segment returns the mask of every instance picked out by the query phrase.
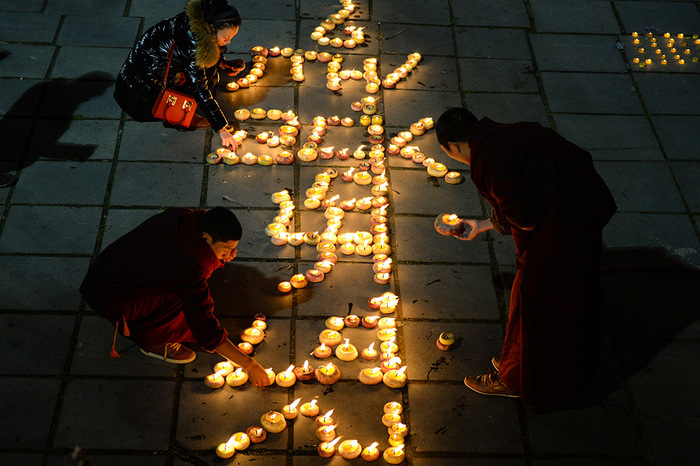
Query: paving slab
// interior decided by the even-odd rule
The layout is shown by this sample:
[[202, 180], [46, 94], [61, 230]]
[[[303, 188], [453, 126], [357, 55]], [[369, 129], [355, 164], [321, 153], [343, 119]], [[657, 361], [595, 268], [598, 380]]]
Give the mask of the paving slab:
[[8, 55], [0, 61], [0, 77], [32, 78], [41, 79], [45, 77], [52, 59], [56, 51], [56, 47], [52, 46], [40, 45], [10, 44], [4, 43], [1, 49]]
[[128, 120], [124, 125], [119, 151], [119, 161], [168, 161], [197, 162], [203, 160], [206, 149], [205, 145], [206, 133], [202, 131], [180, 132], [167, 129], [159, 122], [147, 123], [140, 123]]
[[699, 160], [700, 156], [694, 143], [691, 138], [683, 137], [684, 134], [691, 134], [700, 128], [700, 117], [692, 116], [672, 116], [654, 115], [651, 119], [659, 139], [668, 159], [673, 160]]
[[49, 160], [64, 159], [77, 161], [90, 160], [110, 160], [114, 158], [119, 121], [115, 120], [80, 119], [67, 120], [41, 119], [36, 121], [36, 128], [29, 142], [28, 156], [31, 160], [36, 159]]
[[105, 47], [100, 49], [100, 53], [94, 53], [94, 48], [89, 47], [71, 46], [65, 46], [61, 48], [51, 72], [51, 78], [75, 79], [86, 73], [94, 71], [103, 71], [113, 76], [118, 74], [129, 51], [127, 48], [109, 48]]
[[92, 238], [96, 235], [102, 208], [94, 207], [32, 206], [17, 205], [12, 208], [0, 240], [0, 252], [6, 253], [65, 254], [91, 254], [95, 248]]
[[[8, 314], [0, 316], [0, 324], [4, 337], [0, 343], [3, 353], [7, 355], [0, 364], [0, 372], [4, 374], [43, 375], [49, 376], [62, 374], [66, 361], [66, 356], [75, 323], [75, 316], [29, 315]], [[29, 365], [24, 362], [24, 357], [35, 362]]]
[[[410, 380], [445, 381], [462, 382], [465, 376], [487, 373], [491, 366], [491, 357], [500, 355], [503, 337], [501, 326], [497, 324], [473, 324], [469, 323], [421, 322], [408, 321], [403, 324], [402, 329], [404, 340], [409, 343], [406, 347], [406, 364], [409, 368], [408, 373]], [[449, 351], [441, 351], [436, 344], [438, 338], [442, 332], [451, 332], [457, 341], [454, 348]]]
[[134, 43], [141, 20], [137, 18], [116, 18], [112, 16], [87, 16], [67, 15], [61, 25], [60, 32], [57, 39], [57, 44], [63, 46], [84, 46], [88, 44], [93, 46], [116, 47], [132, 47]]
[[552, 0], [532, 0], [531, 5], [535, 27], [538, 32], [573, 32], [590, 34], [619, 33], [619, 28], [613, 7], [609, 2], [594, 0], [585, 0], [572, 5]]
[[[660, 161], [664, 159], [657, 139], [654, 130], [658, 125], [652, 127], [647, 117], [643, 116], [558, 114], [554, 116], [557, 132], [568, 139], [591, 153], [594, 160], [617, 160], [621, 161], [644, 160], [651, 160]], [[673, 138], [674, 142], [679, 139]]]
[[117, 167], [110, 202], [114, 206], [153, 206], [158, 207], [174, 205], [183, 206], [198, 206], [201, 193], [203, 166], [185, 163], [166, 163], [122, 162]]
[[629, 77], [621, 74], [585, 73], [541, 72], [541, 78], [552, 112], [573, 113], [633, 114], [643, 114], [643, 110]]
[[38, 112], [41, 117], [81, 119], [86, 118], [119, 118], [121, 111], [113, 97], [113, 84], [106, 79], [112, 79], [111, 75], [98, 71], [94, 73], [88, 73], [75, 80], [61, 81], [56, 80], [48, 82], [46, 92]]
[[[616, 200], [620, 211], [651, 212], [680, 212], [685, 210], [678, 191], [667, 165], [662, 162], [601, 162], [595, 164], [598, 171], [606, 181]], [[623, 172], [633, 177], [623, 177], [619, 176]]]
[[700, 111], [697, 104], [700, 99], [700, 76], [692, 75], [686, 75], [682, 76], [664, 73], [652, 74], [643, 73], [635, 76], [635, 80], [639, 86], [640, 93], [644, 100], [649, 111], [654, 114], [680, 114], [697, 115]]
[[642, 421], [644, 425], [645, 430], [649, 436], [652, 450], [657, 458], [663, 458], [664, 461], [671, 461], [679, 464], [686, 463], [691, 463], [695, 461], [697, 449], [693, 442], [698, 429], [697, 423], [694, 419], [680, 418], [665, 418], [646, 418]]
[[467, 108], [480, 118], [485, 116], [490, 118], [495, 121], [506, 123], [511, 123], [521, 121], [532, 121], [537, 122], [545, 126], [549, 126], [547, 115], [542, 99], [541, 95], [537, 94], [493, 93], [472, 93], [465, 96]]
[[14, 202], [18, 203], [102, 205], [104, 201], [104, 192], [106, 188], [112, 164], [97, 162], [79, 162], [69, 163], [49, 161], [39, 161], [22, 170], [21, 182], [17, 186], [13, 195]]
[[423, 55], [454, 55], [455, 51], [454, 49], [451, 28], [444, 26], [431, 26], [430, 30], [431, 38], [430, 42], [417, 42], [416, 38], [421, 37], [424, 32], [423, 26], [415, 25], [383, 23], [381, 29], [381, 33], [383, 40], [382, 52], [400, 53], [407, 54], [417, 52]]
[[45, 12], [53, 14], [78, 15], [93, 16], [107, 16], [111, 17], [123, 15], [126, 5], [126, 0], [118, 0], [106, 5], [100, 5], [88, 0], [79, 0], [75, 1], [69, 0], [52, 0], [46, 5]]
[[[396, 86], [397, 90], [407, 89], [449, 91], [458, 88], [458, 76], [456, 63], [454, 59], [450, 57], [436, 57], [424, 58], [415, 68], [414, 68], [406, 79], [398, 82]], [[407, 55], [403, 54], [382, 54], [380, 58], [380, 65], [381, 75], [384, 76], [392, 72], [407, 61]]]
[[461, 106], [461, 101], [457, 92], [428, 92], [392, 90], [384, 93], [384, 109], [387, 121], [391, 121], [393, 126], [409, 127], [413, 123], [421, 118], [429, 116], [436, 118], [446, 110], [453, 107]]
[[425, 3], [418, 0], [410, 0], [405, 2], [399, 7], [389, 2], [379, 2], [373, 5], [372, 11], [373, 15], [373, 20], [381, 22], [400, 23], [415, 23], [425, 25], [449, 25], [451, 20], [449, 6], [449, 2], [445, 0], [441, 0], [431, 3], [429, 8], [425, 8]]
[[182, 5], [174, 4], [164, 4], [156, 0], [132, 0], [129, 6], [128, 15], [138, 17], [156, 17], [169, 18], [176, 15], [182, 11]]
[[5, 12], [0, 20], [0, 40], [23, 42], [27, 41], [37, 43], [51, 43], [54, 39], [58, 31], [59, 24], [61, 23], [61, 15], [57, 14], [42, 14], [30, 12], [15, 12], [18, 10], [12, 9], [8, 13], [4, 5], [2, 8]]
[[521, 29], [478, 27], [455, 27], [455, 40], [458, 56], [462, 57], [481, 58], [516, 59], [531, 59], [531, 52], [528, 46], [528, 37], [525, 31]]
[[494, 321], [499, 319], [496, 297], [490, 285], [492, 281], [490, 270], [487, 266], [437, 265], [401, 265], [397, 274], [400, 285], [401, 308], [403, 317], [408, 318], [450, 320], [454, 319], [461, 320], [490, 320]]
[[649, 28], [653, 28], [662, 34], [666, 32], [683, 32], [692, 33], [700, 31], [700, 13], [692, 4], [680, 2], [660, 3], [649, 1], [636, 1], [632, 3], [616, 1], [615, 7], [621, 20], [625, 32], [637, 31], [642, 32]]
[[613, 35], [596, 36], [590, 35], [583, 36], [574, 34], [529, 34], [535, 56], [537, 66], [540, 71], [569, 71], [610, 72], [625, 73], [626, 69], [620, 50], [615, 47], [618, 38]]
[[[57, 379], [47, 378], [25, 378], [6, 376], [0, 382], [3, 393], [23, 393], [21, 397], [14, 396], [2, 397], [0, 404], [5, 417], [4, 427], [0, 436], [0, 447], [7, 448], [41, 449], [45, 447], [53, 416], [53, 410], [57, 402], [61, 382]], [[43, 400], [37, 404], [36, 400]]]
[[467, 178], [463, 183], [456, 185], [451, 185], [428, 175], [425, 170], [403, 170], [391, 169], [391, 183], [395, 186], [403, 186], [407, 188], [394, 188], [392, 196], [394, 213], [437, 215], [444, 213], [456, 213], [462, 216], [480, 217], [482, 213], [481, 205], [477, 190], [469, 180], [469, 173], [462, 172], [463, 177]]
[[[174, 381], [158, 380], [76, 379], [68, 382], [62, 403], [63, 415], [56, 428], [55, 445], [65, 448], [73, 448], [76, 444], [88, 449], [167, 449], [173, 403], [172, 398], [175, 388]], [[119, 435], [117, 428], [132, 432], [139, 432], [135, 435]], [[93, 393], [92, 397], [85, 397], [85, 393]], [[126, 399], [131, 400], [128, 404], [123, 403]]]
[[681, 191], [684, 193], [684, 197], [691, 211], [696, 212], [700, 211], [700, 193], [692, 187], [693, 185], [700, 175], [700, 165], [696, 162], [671, 162], [671, 168], [680, 186]]
[[536, 409], [530, 406], [525, 407], [533, 449], [538, 454], [586, 455], [593, 451], [598, 455], [616, 455], [633, 456], [642, 454], [637, 419], [630, 415], [630, 401], [623, 390], [616, 390], [600, 403], [593, 407], [568, 411], [560, 411], [546, 415], [538, 415]]
[[440, 235], [434, 230], [434, 217], [411, 217], [397, 216], [394, 220], [396, 227], [396, 243], [395, 250], [397, 258], [404, 261], [424, 261], [488, 263], [489, 259], [486, 241], [479, 239], [470, 242], [458, 240], [454, 238]]
[[44, 87], [43, 81], [34, 80], [15, 78], [17, 79], [2, 79], [3, 92], [0, 98], [0, 114], [7, 116], [28, 116], [33, 115], [38, 105], [41, 92]]
[[[20, 255], [14, 256], [2, 255], [0, 259], [0, 304], [4, 310], [47, 310], [76, 311], [80, 303], [78, 288], [83, 279], [89, 263], [89, 259], [73, 257], [29, 257]], [[51, 277], [51, 286], [37, 286], [45, 281], [47, 277]], [[84, 230], [80, 234], [86, 234]]]
[[451, 4], [455, 20], [458, 25], [474, 25], [496, 27], [521, 27], [525, 28], [531, 26], [525, 6], [522, 2], [515, 0], [499, 0], [493, 1], [481, 0], [466, 2], [454, 2]]
[[462, 85], [466, 92], [517, 92], [522, 93], [537, 92], [538, 88], [531, 60], [508, 60], [463, 58], [459, 60], [462, 79]]
[[[410, 425], [432, 426], [411, 434], [411, 446], [418, 452], [446, 452], [495, 453], [499, 455], [516, 454], [522, 452], [523, 448], [515, 402], [511, 400], [497, 399], [480, 399], [478, 394], [465, 389], [462, 383], [455, 385], [413, 384], [408, 387], [410, 403]], [[437, 396], [447, 401], [442, 403], [435, 403]], [[478, 418], [479, 424], [474, 423]]]

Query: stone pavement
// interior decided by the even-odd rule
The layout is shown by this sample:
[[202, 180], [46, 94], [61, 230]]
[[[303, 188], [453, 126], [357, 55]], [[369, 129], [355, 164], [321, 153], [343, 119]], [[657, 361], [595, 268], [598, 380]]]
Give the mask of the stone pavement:
[[[484, 217], [485, 205], [469, 182], [454, 186], [428, 176], [424, 168], [399, 157], [389, 157], [391, 242], [396, 264], [391, 285], [375, 285], [366, 259], [347, 255], [325, 281], [287, 295], [277, 293], [276, 283], [310, 267], [316, 254], [310, 248], [274, 247], [262, 230], [276, 213], [270, 194], [289, 187], [298, 199], [322, 168], [355, 166], [357, 161], [322, 160], [290, 166], [206, 165], [204, 155], [217, 148], [218, 137], [205, 131], [181, 133], [127, 119], [112, 98], [113, 79], [135, 39], [149, 26], [182, 10], [183, 1], [137, 0], [0, 0], [0, 97], [1, 171], [13, 171], [21, 158], [18, 184], [0, 190], [0, 355], [0, 464], [65, 465], [74, 446], [81, 445], [94, 465], [198, 465], [223, 463], [214, 456], [215, 446], [294, 399], [318, 397], [321, 410], [334, 409], [340, 435], [388, 447], [380, 406], [391, 399], [403, 402], [410, 431], [406, 462], [413, 465], [696, 464], [700, 426], [700, 333], [697, 298], [700, 258], [700, 65], [691, 59], [700, 55], [692, 35], [700, 33], [700, 1], [514, 0], [354, 0], [358, 8], [346, 24], [366, 27], [367, 44], [343, 52], [348, 67], [359, 67], [366, 56], [377, 56], [383, 76], [405, 61], [408, 53], [421, 52], [424, 61], [395, 90], [382, 90], [380, 111], [392, 136], [423, 116], [437, 117], [447, 107], [467, 105], [478, 115], [502, 121], [538, 120], [589, 150], [616, 198], [620, 209], [604, 233], [604, 285], [609, 311], [605, 324], [604, 365], [596, 398], [575, 409], [548, 411], [510, 399], [482, 397], [463, 387], [462, 377], [488, 371], [490, 357], [499, 352], [514, 266], [511, 238], [488, 234], [471, 244], [436, 235], [431, 223], [441, 211]], [[368, 299], [390, 289], [399, 294], [399, 343], [410, 381], [404, 390], [359, 385], [355, 376], [364, 363], [338, 363], [345, 378], [331, 389], [298, 383], [292, 388], [208, 390], [201, 380], [220, 358], [202, 352], [194, 363], [178, 368], [146, 358], [126, 339], [117, 340], [121, 360], [108, 359], [112, 328], [82, 303], [77, 289], [90, 261], [102, 248], [146, 218], [170, 205], [205, 208], [220, 205], [233, 208], [246, 228], [238, 259], [210, 280], [220, 316], [234, 336], [258, 311], [269, 315], [269, 330], [255, 357], [276, 372], [306, 360], [328, 315], [369, 314]], [[307, 125], [315, 115], [360, 117], [348, 105], [366, 95], [361, 84], [346, 81], [338, 94], [326, 90], [322, 63], [306, 63], [306, 79], [301, 85], [289, 80], [287, 58], [271, 58], [265, 77], [250, 89], [229, 93], [219, 88], [218, 99], [231, 121], [236, 108], [293, 109]], [[336, 1], [238, 1], [244, 21], [228, 56], [245, 58], [253, 45], [321, 49], [308, 36], [322, 19], [341, 8]], [[347, 460], [318, 458], [311, 420], [298, 418], [292, 427], [237, 455], [224, 464], [304, 465], [340, 464]], [[355, 148], [367, 139], [364, 127], [332, 128], [324, 144]], [[428, 155], [468, 175], [468, 169], [446, 158], [430, 132], [414, 141]], [[295, 227], [303, 232], [324, 227], [321, 212], [298, 208]], [[452, 331], [462, 344], [449, 354], [438, 351], [434, 342], [441, 331]], [[351, 329], [343, 331], [360, 349], [376, 339], [369, 330]], [[348, 230], [367, 229], [367, 214], [352, 212], [344, 223]], [[268, 119], [240, 124], [252, 134], [279, 126]], [[670, 63], [662, 65], [646, 32], [656, 35]], [[671, 53], [665, 31], [676, 38], [683, 65]], [[360, 188], [336, 187], [343, 198], [362, 195]], [[249, 139], [242, 151], [260, 150]], [[633, 44], [632, 31], [639, 31], [641, 44]]]

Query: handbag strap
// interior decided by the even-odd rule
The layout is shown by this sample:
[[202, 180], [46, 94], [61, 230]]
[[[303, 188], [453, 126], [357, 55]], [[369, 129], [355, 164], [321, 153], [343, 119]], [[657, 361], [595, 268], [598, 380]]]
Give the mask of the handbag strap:
[[168, 59], [168, 63], [165, 74], [163, 82], [162, 87], [164, 90], [167, 86], [167, 80], [172, 59], [173, 52], [175, 44], [175, 41], [173, 41], [170, 46], [169, 50]]

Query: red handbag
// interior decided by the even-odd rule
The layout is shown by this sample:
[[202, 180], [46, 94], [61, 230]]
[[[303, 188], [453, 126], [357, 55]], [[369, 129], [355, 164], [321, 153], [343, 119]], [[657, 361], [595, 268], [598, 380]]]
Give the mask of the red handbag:
[[175, 42], [173, 41], [169, 49], [168, 64], [160, 93], [152, 110], [152, 115], [158, 119], [164, 120], [173, 125], [187, 127], [189, 127], [194, 117], [197, 104], [193, 97], [167, 88], [167, 80]]

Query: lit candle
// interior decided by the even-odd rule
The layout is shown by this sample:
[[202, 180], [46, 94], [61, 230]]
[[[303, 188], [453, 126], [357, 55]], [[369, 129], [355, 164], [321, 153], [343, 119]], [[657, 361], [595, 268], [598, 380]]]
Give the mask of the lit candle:
[[395, 338], [393, 338], [389, 340], [380, 344], [380, 349], [383, 354], [393, 354], [397, 352], [398, 352], [398, 346], [395, 342]]
[[400, 422], [399, 422], [388, 427], [388, 431], [389, 435], [392, 435], [397, 433], [405, 437], [408, 433], [408, 429], [407, 425]]
[[255, 426], [250, 426], [246, 431], [246, 433], [249, 437], [252, 443], [259, 443], [265, 440], [266, 436], [266, 432], [263, 428]]
[[379, 451], [377, 447], [379, 445], [378, 442], [374, 442], [364, 449], [361, 454], [362, 459], [369, 462], [376, 461], [379, 456]]
[[386, 403], [383, 408], [383, 413], [398, 412], [400, 415], [403, 411], [403, 407], [401, 403], [396, 401], [392, 401]]
[[317, 428], [316, 433], [317, 438], [322, 441], [329, 441], [334, 439], [336, 435], [335, 431], [336, 427], [335, 425], [324, 425]]
[[222, 443], [217, 446], [216, 451], [216, 455], [222, 459], [226, 459], [230, 458], [234, 455], [236, 450], [233, 444], [233, 436], [225, 443]]
[[260, 421], [262, 426], [267, 432], [274, 433], [278, 433], [285, 429], [287, 424], [285, 419], [283, 415], [279, 412], [275, 411], [269, 411], [261, 417]]
[[222, 376], [225, 377], [229, 375], [231, 373], [236, 369], [235, 365], [231, 361], [225, 360], [227, 361], [222, 361], [217, 363], [214, 367], [214, 371], [215, 373], [221, 371], [223, 371]]
[[244, 385], [248, 380], [248, 374], [240, 367], [230, 374], [226, 376], [226, 384], [232, 387], [236, 387]]
[[328, 358], [332, 354], [332, 350], [325, 344], [327, 343], [321, 343], [321, 345], [320, 345], [314, 349], [314, 351], [310, 354], [317, 358], [322, 359]]
[[225, 375], [228, 369], [222, 369], [209, 375], [205, 378], [205, 385], [210, 388], [215, 389], [221, 388], [225, 383]]
[[374, 343], [375, 342], [371, 343], [369, 347], [363, 349], [361, 353], [362, 357], [366, 360], [373, 360], [377, 358], [378, 354], [376, 350], [374, 348]]
[[383, 374], [381, 369], [377, 367], [367, 368], [361, 370], [358, 378], [361, 383], [365, 385], [376, 385], [382, 382], [383, 378]]
[[335, 447], [342, 437], [339, 437], [329, 442], [321, 442], [318, 447], [319, 456], [327, 458], [333, 456], [335, 451]]
[[264, 332], [254, 327], [250, 327], [246, 329], [241, 333], [241, 340], [249, 343], [253, 345], [256, 345], [262, 342], [264, 338]]
[[387, 448], [383, 454], [383, 458], [387, 463], [392, 464], [399, 464], [404, 461], [405, 455], [404, 450], [404, 445], [399, 445], [399, 446]]
[[357, 358], [358, 352], [355, 346], [349, 343], [349, 339], [347, 337], [344, 344], [337, 346], [335, 351], [336, 357], [342, 361], [346, 362], [351, 361]]
[[331, 409], [323, 415], [316, 418], [315, 422], [317, 426], [328, 426], [333, 424], [333, 420], [332, 415], [334, 411], [335, 410]]
[[293, 371], [295, 366], [293, 364], [288, 367], [288, 369], [283, 372], [278, 373], [275, 380], [277, 384], [282, 387], [289, 387], [293, 385], [296, 381], [296, 377]]
[[317, 380], [322, 384], [327, 385], [331, 385], [339, 381], [341, 376], [340, 371], [333, 363], [327, 363], [329, 364], [320, 367], [315, 370], [315, 375]]
[[298, 411], [297, 407], [302, 399], [298, 398], [288, 405], [285, 405], [282, 409], [282, 413], [286, 420], [293, 419], [297, 417]]
[[338, 448], [338, 452], [340, 456], [346, 459], [353, 459], [359, 457], [362, 451], [362, 448], [358, 441], [353, 439], [354, 440], [346, 440], [340, 443]]
[[407, 376], [405, 375], [406, 365], [397, 370], [390, 370], [384, 374], [383, 380], [384, 384], [391, 388], [399, 388], [404, 387], [407, 381]]
[[314, 399], [309, 402], [302, 404], [300, 408], [299, 408], [302, 415], [309, 417], [316, 417], [319, 412], [319, 408], [317, 404], [317, 400]]

